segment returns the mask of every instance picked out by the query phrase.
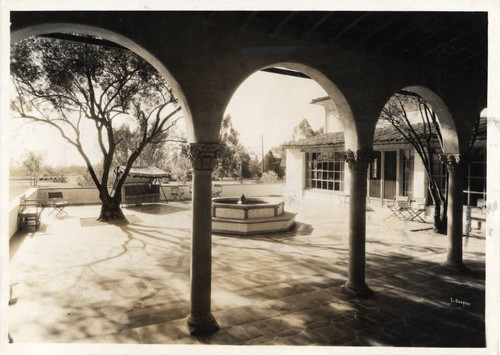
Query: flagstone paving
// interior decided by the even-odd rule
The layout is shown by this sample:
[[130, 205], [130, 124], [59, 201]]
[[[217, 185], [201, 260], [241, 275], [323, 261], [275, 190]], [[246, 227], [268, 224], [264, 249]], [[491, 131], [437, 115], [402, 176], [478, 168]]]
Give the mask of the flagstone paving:
[[387, 219], [388, 210], [377, 209], [367, 212], [366, 279], [375, 294], [369, 298], [352, 298], [342, 291], [348, 268], [347, 207], [333, 202], [298, 203], [291, 200], [287, 208], [297, 213], [297, 227], [286, 233], [245, 237], [213, 235], [212, 311], [221, 329], [210, 335], [190, 336], [184, 319], [189, 313], [189, 280], [191, 213], [189, 201], [125, 208], [125, 215], [134, 216], [134, 222], [125, 226], [93, 224], [84, 219], [98, 216], [99, 206], [69, 206], [67, 216], [57, 217], [44, 210], [42, 217], [43, 224], [37, 232], [26, 231], [15, 235], [11, 241], [10, 283], [16, 283], [12, 291], [15, 304], [9, 306], [9, 333], [15, 342], [132, 343], [183, 344], [384, 346], [449, 347], [485, 347], [485, 239], [479, 230], [464, 242], [464, 260], [472, 271], [458, 274], [441, 265], [446, 256], [447, 237], [431, 233], [431, 225]]

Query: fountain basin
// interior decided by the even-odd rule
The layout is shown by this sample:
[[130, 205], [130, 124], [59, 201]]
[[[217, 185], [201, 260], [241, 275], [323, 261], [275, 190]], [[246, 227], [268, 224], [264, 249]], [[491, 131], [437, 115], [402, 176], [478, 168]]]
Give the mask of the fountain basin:
[[246, 198], [245, 203], [242, 204], [239, 197], [220, 197], [213, 199], [212, 208], [212, 229], [214, 233], [239, 234], [257, 234], [279, 232], [288, 230], [295, 224], [295, 213], [286, 212], [284, 209], [284, 202], [278, 199], [264, 198]]

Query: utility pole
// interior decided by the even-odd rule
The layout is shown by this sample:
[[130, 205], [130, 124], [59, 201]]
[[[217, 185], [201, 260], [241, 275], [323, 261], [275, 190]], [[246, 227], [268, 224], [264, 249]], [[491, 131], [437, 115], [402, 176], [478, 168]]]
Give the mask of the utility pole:
[[264, 135], [259, 136], [261, 137], [261, 145], [262, 149], [261, 147], [262, 155], [262, 173], [266, 172], [265, 171], [264, 154], [264, 144], [263, 139]]

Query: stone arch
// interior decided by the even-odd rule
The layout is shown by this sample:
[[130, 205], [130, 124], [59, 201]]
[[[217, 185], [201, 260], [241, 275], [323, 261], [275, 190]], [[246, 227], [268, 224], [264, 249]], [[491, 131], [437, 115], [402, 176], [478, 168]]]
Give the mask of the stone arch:
[[226, 108], [237, 89], [252, 75], [258, 71], [269, 68], [278, 67], [285, 68], [300, 72], [308, 76], [319, 84], [333, 100], [337, 108], [344, 132], [345, 144], [345, 149], [357, 150], [359, 142], [358, 137], [358, 133], [356, 127], [353, 113], [350, 105], [343, 93], [340, 90], [326, 75], [308, 65], [290, 61], [278, 62], [263, 66], [253, 71], [244, 77], [239, 84], [233, 91], [226, 105]]
[[67, 33], [74, 33], [97, 36], [116, 43], [130, 50], [145, 60], [155, 68], [166, 80], [173, 89], [175, 94], [178, 99], [184, 113], [188, 137], [193, 137], [193, 125], [191, 112], [185, 96], [178, 82], [164, 64], [154, 55], [142, 46], [134, 41], [118, 33], [99, 27], [84, 24], [70, 23], [45, 23], [16, 30], [11, 32], [11, 43], [15, 43], [25, 38], [33, 36], [56, 32]]
[[441, 98], [434, 91], [422, 86], [408, 86], [403, 88], [403, 90], [409, 91], [419, 95], [430, 104], [432, 108], [437, 115], [439, 125], [441, 130], [443, 141], [443, 154], [456, 154], [460, 153], [460, 149], [459, 140], [454, 119], [451, 115], [447, 106]]

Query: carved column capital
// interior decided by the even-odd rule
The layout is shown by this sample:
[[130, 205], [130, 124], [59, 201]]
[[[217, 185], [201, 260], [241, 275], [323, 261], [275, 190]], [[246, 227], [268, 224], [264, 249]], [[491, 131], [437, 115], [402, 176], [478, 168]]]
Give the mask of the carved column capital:
[[221, 155], [224, 148], [224, 144], [210, 143], [191, 143], [189, 148], [188, 155], [191, 161], [194, 170], [213, 170], [217, 165], [217, 160]]
[[455, 171], [461, 164], [463, 160], [460, 154], [440, 154], [439, 157], [440, 161], [446, 166], [448, 171]]
[[353, 151], [348, 149], [345, 154], [345, 158], [351, 170], [362, 171], [367, 171], [368, 165], [374, 157], [374, 153], [372, 149], [364, 149]]

